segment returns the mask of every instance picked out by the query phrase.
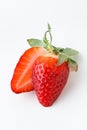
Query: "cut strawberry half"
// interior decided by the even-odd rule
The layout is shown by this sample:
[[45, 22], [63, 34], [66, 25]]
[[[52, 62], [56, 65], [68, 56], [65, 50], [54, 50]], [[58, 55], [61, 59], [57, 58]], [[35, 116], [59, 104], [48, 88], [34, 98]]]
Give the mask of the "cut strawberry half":
[[11, 88], [13, 92], [18, 93], [26, 92], [30, 91], [34, 89], [33, 87], [32, 80], [32, 66], [34, 62], [37, 57], [42, 55], [48, 52], [44, 49], [40, 47], [33, 47], [29, 49], [24, 52], [24, 53], [20, 58], [18, 62], [14, 71], [14, 72], [11, 82]]

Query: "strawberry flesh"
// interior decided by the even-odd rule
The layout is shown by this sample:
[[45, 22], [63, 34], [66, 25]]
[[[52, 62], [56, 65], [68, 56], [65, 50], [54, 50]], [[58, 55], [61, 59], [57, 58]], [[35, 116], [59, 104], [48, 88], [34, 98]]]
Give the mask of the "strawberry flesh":
[[32, 66], [34, 62], [37, 57], [46, 53], [47, 51], [44, 49], [40, 47], [33, 47], [29, 49], [24, 52], [24, 53], [20, 58], [15, 68], [11, 82], [11, 88], [13, 92], [18, 93], [26, 92], [30, 91], [34, 89], [33, 87], [32, 80]]

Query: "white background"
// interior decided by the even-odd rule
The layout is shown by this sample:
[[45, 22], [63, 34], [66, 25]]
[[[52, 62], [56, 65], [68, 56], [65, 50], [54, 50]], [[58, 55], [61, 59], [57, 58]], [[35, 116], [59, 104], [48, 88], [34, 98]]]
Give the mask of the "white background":
[[[58, 130], [87, 130], [87, 1], [85, 0], [0, 0], [0, 130]], [[10, 88], [10, 83], [15, 66], [19, 58], [25, 50], [29, 48], [29, 46], [26, 40], [28, 38], [34, 37], [39, 39], [43, 38], [44, 33], [47, 28], [48, 21], [52, 27], [53, 41], [54, 45], [64, 47], [70, 47], [78, 50], [79, 54], [77, 58], [77, 61], [79, 65], [79, 69], [77, 73], [71, 73], [66, 87], [56, 102], [50, 107], [46, 108], [40, 105], [38, 101], [34, 92], [26, 93], [17, 95], [12, 92]]]

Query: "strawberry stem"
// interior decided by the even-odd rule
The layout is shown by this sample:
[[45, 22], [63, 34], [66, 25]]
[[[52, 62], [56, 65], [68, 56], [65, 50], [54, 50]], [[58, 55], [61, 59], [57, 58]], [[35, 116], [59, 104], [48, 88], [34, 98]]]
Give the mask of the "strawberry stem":
[[[46, 46], [45, 48], [50, 52], [53, 53], [54, 47], [52, 45], [52, 40], [51, 27], [49, 23], [48, 25], [48, 29], [45, 33], [43, 38], [43, 42], [47, 45]], [[49, 34], [49, 38], [48, 40], [48, 36]]]
[[[47, 45], [52, 44], [52, 38], [51, 31], [51, 27], [48, 23], [48, 30], [45, 32], [43, 40]], [[48, 41], [47, 34], [49, 34], [49, 38], [50, 38]]]

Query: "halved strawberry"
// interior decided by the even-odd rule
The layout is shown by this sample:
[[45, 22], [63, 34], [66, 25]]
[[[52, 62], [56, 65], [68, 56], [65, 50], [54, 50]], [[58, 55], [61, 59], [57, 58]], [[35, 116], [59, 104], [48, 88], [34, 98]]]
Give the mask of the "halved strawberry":
[[13, 92], [18, 93], [26, 92], [30, 91], [34, 89], [33, 87], [32, 80], [32, 66], [34, 62], [37, 57], [42, 55], [48, 52], [44, 49], [40, 47], [33, 47], [29, 49], [24, 52], [24, 53], [20, 58], [18, 62], [14, 71], [14, 72], [11, 82], [11, 88]]

